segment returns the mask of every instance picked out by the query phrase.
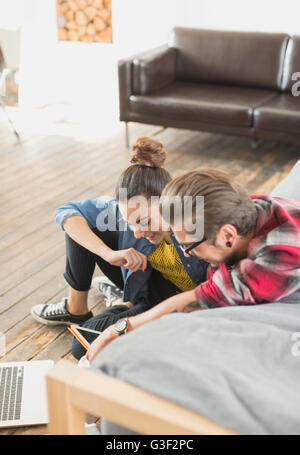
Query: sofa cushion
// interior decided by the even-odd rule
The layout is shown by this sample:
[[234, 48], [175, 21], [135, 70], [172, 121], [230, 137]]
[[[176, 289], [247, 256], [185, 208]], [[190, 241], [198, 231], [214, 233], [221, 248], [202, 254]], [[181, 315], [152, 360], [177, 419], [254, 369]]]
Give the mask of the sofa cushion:
[[173, 30], [168, 46], [177, 48], [176, 78], [181, 80], [216, 83], [274, 89], [279, 89], [281, 82], [283, 61], [287, 43], [289, 38], [287, 34], [240, 32], [208, 30], [202, 30], [178, 27]]
[[300, 201], [300, 184], [299, 186], [300, 178], [300, 159], [297, 162], [289, 173], [272, 191], [270, 195], [274, 197], [280, 197], [286, 199], [295, 200]]
[[252, 114], [254, 108], [276, 95], [274, 92], [267, 90], [206, 84], [177, 81], [164, 88], [146, 96], [131, 95], [129, 99], [129, 106], [131, 111], [137, 114], [151, 114], [163, 119], [183, 119], [193, 121], [204, 121], [208, 123], [216, 123], [228, 125], [235, 125], [249, 127], [252, 125]]
[[285, 57], [283, 76], [282, 86], [283, 90], [291, 92], [292, 88], [296, 81], [292, 79], [293, 73], [300, 73], [300, 36], [293, 36], [289, 41], [286, 53], [286, 59]]
[[300, 97], [296, 97], [288, 93], [277, 95], [256, 109], [254, 113], [254, 125], [256, 130], [263, 129], [286, 131], [290, 133], [300, 134]]

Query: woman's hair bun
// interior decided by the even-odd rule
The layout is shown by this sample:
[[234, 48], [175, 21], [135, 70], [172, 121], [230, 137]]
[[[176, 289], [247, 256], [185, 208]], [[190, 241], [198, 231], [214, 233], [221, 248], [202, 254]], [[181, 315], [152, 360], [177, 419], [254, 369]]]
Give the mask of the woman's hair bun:
[[153, 167], [159, 168], [164, 167], [166, 160], [166, 150], [162, 143], [149, 137], [143, 137], [136, 138], [136, 140], [132, 147], [132, 153], [130, 162], [133, 164], [140, 162], [147, 162]]

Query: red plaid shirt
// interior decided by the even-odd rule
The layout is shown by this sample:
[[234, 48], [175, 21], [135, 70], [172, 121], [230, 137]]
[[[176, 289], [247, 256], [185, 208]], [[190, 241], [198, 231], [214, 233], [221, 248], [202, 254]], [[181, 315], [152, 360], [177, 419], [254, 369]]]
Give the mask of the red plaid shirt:
[[211, 270], [206, 283], [197, 287], [195, 291], [199, 303], [202, 308], [222, 307], [232, 305], [246, 305], [271, 302], [283, 302], [300, 303], [300, 202], [265, 196], [251, 196], [254, 201], [258, 211], [258, 216], [255, 233], [248, 247], [248, 256], [237, 263], [232, 267], [228, 268], [222, 263], [215, 271]]

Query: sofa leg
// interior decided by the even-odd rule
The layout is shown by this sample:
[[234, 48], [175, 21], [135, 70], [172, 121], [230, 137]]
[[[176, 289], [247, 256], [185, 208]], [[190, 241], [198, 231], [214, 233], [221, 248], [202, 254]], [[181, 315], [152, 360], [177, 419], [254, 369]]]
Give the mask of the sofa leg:
[[127, 122], [125, 122], [125, 138], [126, 148], [129, 148], [130, 141], [129, 128], [129, 123]]
[[259, 139], [253, 139], [251, 142], [251, 147], [253, 150], [257, 149], [261, 142]]

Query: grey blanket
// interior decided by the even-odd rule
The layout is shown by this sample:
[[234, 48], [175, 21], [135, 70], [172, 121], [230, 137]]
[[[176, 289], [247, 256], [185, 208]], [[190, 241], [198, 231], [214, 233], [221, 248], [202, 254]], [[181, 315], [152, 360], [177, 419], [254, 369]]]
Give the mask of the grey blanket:
[[297, 345], [297, 338], [300, 340], [300, 304], [270, 303], [253, 307], [230, 307], [199, 311], [188, 314], [181, 313], [168, 315], [141, 327], [125, 336], [119, 338], [103, 349], [94, 362], [92, 368], [136, 386], [151, 393], [179, 404], [224, 426], [243, 434], [300, 434], [300, 342]]
[[[160, 397], [170, 400], [211, 419], [219, 424], [243, 434], [300, 434], [300, 301], [299, 304], [272, 303], [250, 307], [232, 307], [204, 310], [188, 314], [172, 314], [145, 325], [108, 345], [98, 356], [93, 363], [93, 368], [114, 377], [137, 386]], [[272, 192], [272, 196], [300, 200], [300, 159], [289, 174]], [[104, 420], [103, 427], [107, 434], [135, 434]]]

